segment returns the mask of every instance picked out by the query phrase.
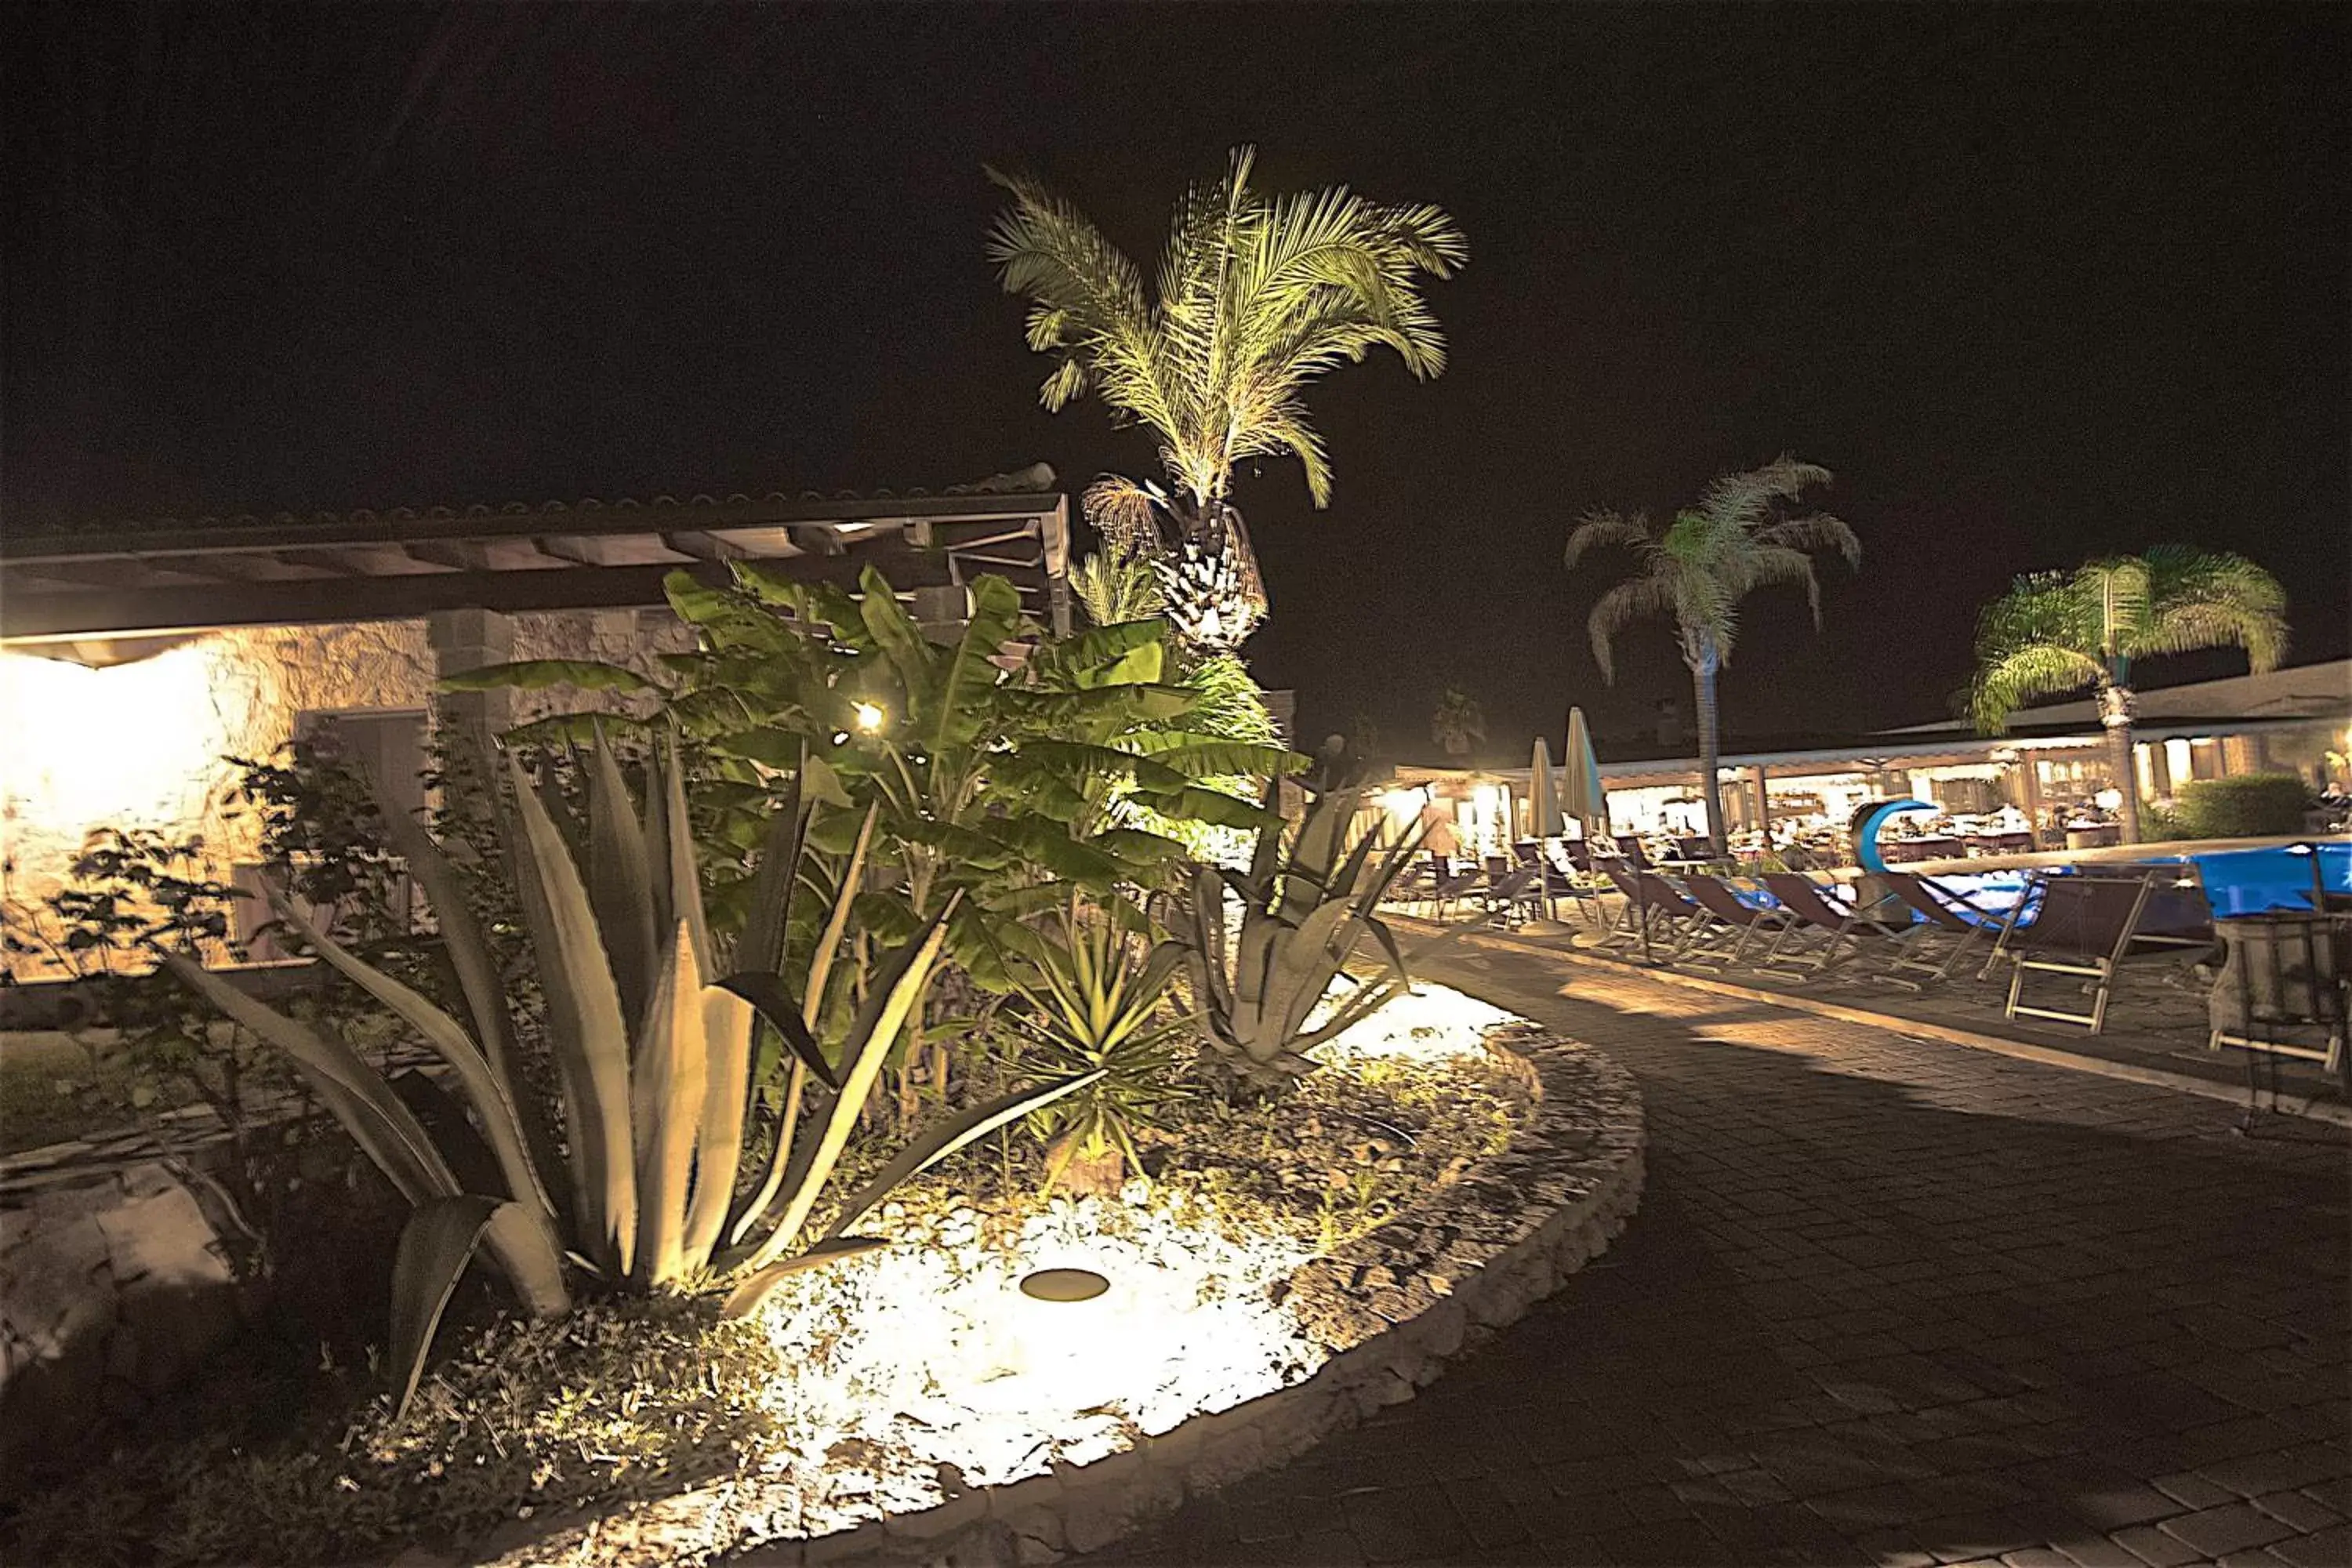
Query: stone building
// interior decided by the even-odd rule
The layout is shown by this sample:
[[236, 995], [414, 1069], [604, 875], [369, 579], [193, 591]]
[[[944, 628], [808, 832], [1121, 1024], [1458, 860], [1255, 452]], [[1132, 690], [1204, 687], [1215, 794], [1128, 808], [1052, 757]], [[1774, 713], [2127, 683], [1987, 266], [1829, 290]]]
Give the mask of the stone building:
[[[441, 676], [514, 658], [587, 658], [647, 668], [657, 654], [690, 647], [690, 632], [667, 607], [662, 581], [673, 570], [723, 582], [730, 559], [778, 562], [798, 577], [851, 586], [865, 565], [878, 567], [925, 626], [948, 633], [968, 614], [967, 584], [983, 574], [1008, 577], [1039, 622], [1067, 629], [1068, 508], [1050, 468], [1040, 466], [937, 493], [727, 497], [259, 520], [245, 517], [0, 538], [0, 896], [26, 903], [55, 892], [91, 830], [117, 825], [199, 837], [215, 874], [228, 878], [256, 858], [255, 829], [224, 801], [238, 758], [266, 758], [309, 728], [332, 721], [342, 742], [388, 781], [414, 781], [435, 716], [470, 713], [503, 729], [558, 697], [435, 693]], [[11, 955], [16, 979], [43, 978], [54, 966]]]

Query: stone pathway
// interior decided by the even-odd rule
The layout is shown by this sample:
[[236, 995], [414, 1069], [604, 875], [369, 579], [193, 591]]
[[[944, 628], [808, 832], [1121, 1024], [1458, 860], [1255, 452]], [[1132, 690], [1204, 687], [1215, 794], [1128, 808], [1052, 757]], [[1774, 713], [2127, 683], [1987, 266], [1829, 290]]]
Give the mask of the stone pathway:
[[2346, 1133], [2318, 1121], [2269, 1117], [2242, 1137], [2228, 1104], [1577, 967], [1526, 956], [1465, 954], [1438, 978], [1601, 1046], [1642, 1078], [1651, 1136], [1647, 1195], [1627, 1235], [1558, 1294], [1420, 1395], [1286, 1468], [1191, 1503], [1160, 1531], [1097, 1558], [1124, 1563], [2007, 1564], [2009, 1568], [2180, 1568], [2190, 1563], [2337, 1568], [2352, 1563], [2351, 1280]]

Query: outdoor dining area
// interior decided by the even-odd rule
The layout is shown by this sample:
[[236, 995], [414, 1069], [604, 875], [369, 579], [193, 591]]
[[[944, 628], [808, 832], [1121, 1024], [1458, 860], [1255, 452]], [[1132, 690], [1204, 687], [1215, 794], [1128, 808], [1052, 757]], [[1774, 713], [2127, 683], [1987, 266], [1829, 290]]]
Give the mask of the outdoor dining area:
[[1580, 714], [1572, 715], [1565, 763], [1556, 770], [1538, 741], [1519, 801], [1499, 784], [1451, 812], [1429, 790], [1392, 791], [1379, 802], [1396, 829], [1421, 833], [1422, 862], [1394, 894], [1402, 910], [1444, 927], [1467, 925], [1564, 941], [1574, 951], [1651, 968], [1914, 997], [1979, 993], [2007, 1025], [2101, 1036], [2126, 981], [2146, 974], [2157, 983], [2136, 991], [2172, 1032], [2201, 1032], [2204, 1049], [2315, 1067], [2352, 1094], [2346, 1044], [2352, 988], [2352, 839], [2320, 839], [2239, 847], [2181, 845], [2121, 858], [2015, 855], [1973, 868], [1949, 834], [1884, 834], [1920, 802], [1862, 803], [1834, 852], [1817, 864], [1715, 850], [1699, 833], [1609, 831], [1611, 800], [1580, 734]]

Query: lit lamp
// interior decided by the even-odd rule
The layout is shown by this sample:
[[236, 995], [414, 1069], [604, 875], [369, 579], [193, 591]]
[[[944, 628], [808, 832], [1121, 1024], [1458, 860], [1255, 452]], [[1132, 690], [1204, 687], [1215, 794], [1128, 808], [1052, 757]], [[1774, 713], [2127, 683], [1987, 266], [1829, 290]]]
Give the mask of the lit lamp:
[[1013, 1376], [1003, 1380], [996, 1392], [1000, 1399], [1031, 1407], [1084, 1405], [1089, 1398], [1087, 1381], [1115, 1352], [1119, 1316], [1109, 1299], [1110, 1280], [1099, 1272], [1080, 1268], [1050, 1268], [1031, 1272], [1018, 1279], [1017, 1296], [1007, 1302], [1010, 1331], [1005, 1348]]
[[859, 701], [854, 707], [854, 717], [856, 727], [861, 733], [871, 734], [877, 733], [885, 722], [886, 715], [884, 710], [877, 704], [867, 701]]

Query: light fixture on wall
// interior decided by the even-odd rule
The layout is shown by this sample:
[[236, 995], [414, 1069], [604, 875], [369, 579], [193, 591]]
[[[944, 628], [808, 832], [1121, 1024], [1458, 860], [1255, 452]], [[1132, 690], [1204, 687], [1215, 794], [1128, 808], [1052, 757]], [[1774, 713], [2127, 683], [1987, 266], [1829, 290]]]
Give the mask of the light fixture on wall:
[[13, 640], [5, 645], [5, 651], [83, 666], [91, 668], [106, 668], [143, 661], [194, 640], [201, 633], [192, 631], [110, 637], [101, 636]]

